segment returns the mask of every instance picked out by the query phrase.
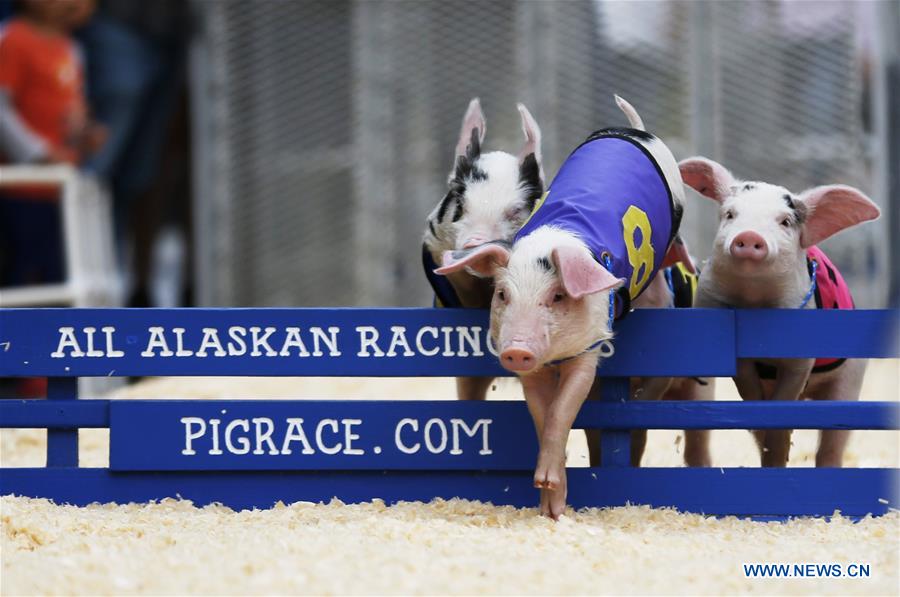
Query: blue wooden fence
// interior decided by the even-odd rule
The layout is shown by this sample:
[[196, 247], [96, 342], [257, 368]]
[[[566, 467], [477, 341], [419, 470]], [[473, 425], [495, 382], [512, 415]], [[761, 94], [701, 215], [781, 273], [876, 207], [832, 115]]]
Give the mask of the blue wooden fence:
[[[300, 500], [389, 501], [460, 497], [521, 506], [535, 506], [538, 494], [530, 482], [538, 444], [524, 402], [281, 400], [77, 400], [77, 377], [112, 375], [385, 376], [504, 375], [488, 342], [485, 312], [441, 309], [0, 309], [0, 376], [49, 376], [48, 397], [40, 400], [0, 399], [0, 428], [48, 428], [47, 467], [0, 469], [0, 493], [42, 497], [70, 503], [146, 501], [179, 496], [201, 504], [220, 502], [240, 509]], [[771, 429], [776, 428], [897, 430], [900, 426], [900, 409], [894, 395], [881, 402], [785, 403], [697, 402], [628, 402], [628, 376], [731, 376], [740, 357], [831, 357], [896, 358], [900, 353], [897, 311], [742, 311], [698, 310], [637, 311], [617, 326], [616, 356], [602, 365], [603, 401], [584, 405], [574, 427], [602, 430], [603, 460], [600, 467], [570, 469], [569, 503], [576, 507], [646, 504], [711, 514], [761, 517], [880, 514], [898, 506], [898, 469], [630, 468], [629, 429]], [[110, 428], [110, 468], [78, 467], [78, 428]]]

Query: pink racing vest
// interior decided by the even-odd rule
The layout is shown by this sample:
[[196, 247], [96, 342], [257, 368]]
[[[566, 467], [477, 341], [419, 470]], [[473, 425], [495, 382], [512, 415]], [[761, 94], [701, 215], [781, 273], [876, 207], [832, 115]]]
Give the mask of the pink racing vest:
[[[808, 270], [812, 273], [812, 260], [817, 262], [815, 297], [816, 307], [820, 309], [854, 309], [855, 307], [849, 288], [836, 266], [830, 261], [822, 250], [814, 246], [808, 249], [807, 256]], [[815, 361], [812, 373], [820, 373], [833, 370], [843, 364], [846, 358], [820, 358]], [[775, 368], [762, 363], [756, 363], [757, 371], [762, 379], [775, 379]]]
[[[824, 309], [854, 309], [855, 305], [848, 286], [837, 268], [828, 258], [823, 251], [815, 246], [808, 248], [807, 261], [817, 261], [816, 286], [815, 298], [817, 308]], [[840, 358], [820, 358], [815, 361], [813, 372], [819, 372], [832, 369], [841, 364], [846, 359]]]

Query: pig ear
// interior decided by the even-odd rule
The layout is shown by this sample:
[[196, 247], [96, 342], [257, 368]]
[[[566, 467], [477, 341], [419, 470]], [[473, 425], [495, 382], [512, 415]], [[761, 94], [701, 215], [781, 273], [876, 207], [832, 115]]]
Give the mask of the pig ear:
[[730, 188], [735, 182], [734, 178], [728, 170], [716, 162], [703, 157], [693, 157], [679, 162], [679, 169], [684, 183], [703, 195], [720, 203], [730, 194]]
[[676, 235], [663, 260], [661, 265], [661, 269], [673, 266], [680, 261], [691, 274], [696, 274], [696, 269], [688, 250], [686, 244], [680, 236]]
[[479, 276], [484, 277], [493, 277], [497, 269], [508, 264], [510, 253], [506, 247], [499, 243], [490, 242], [471, 249], [456, 251], [444, 251], [442, 259], [442, 266], [434, 271], [440, 275], [447, 275], [468, 268]]
[[480, 148], [485, 136], [486, 130], [486, 123], [478, 97], [471, 99], [462, 123], [460, 133], [455, 152], [455, 156], [466, 156], [472, 159], [480, 155]]
[[591, 257], [587, 251], [577, 247], [564, 246], [555, 248], [552, 252], [552, 258], [558, 270], [562, 284], [567, 294], [573, 298], [579, 299], [587, 295], [615, 288], [623, 284], [623, 280], [617, 278]]
[[828, 185], [810, 189], [801, 194], [800, 199], [810, 210], [801, 232], [801, 247], [806, 248], [822, 241], [842, 230], [863, 222], [877, 219], [880, 215], [880, 210], [870, 199], [857, 189], [842, 185]]
[[523, 165], [528, 157], [533, 154], [538, 168], [540, 179], [544, 181], [544, 175], [542, 167], [541, 144], [541, 131], [536, 121], [526, 107], [522, 103], [518, 103], [517, 107], [521, 117], [523, 131], [525, 135], [525, 142], [518, 155], [520, 165]]

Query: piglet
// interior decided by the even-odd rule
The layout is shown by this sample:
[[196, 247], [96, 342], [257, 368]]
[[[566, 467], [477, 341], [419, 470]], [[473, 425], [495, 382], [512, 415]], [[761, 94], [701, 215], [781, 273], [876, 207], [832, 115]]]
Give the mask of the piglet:
[[[434, 274], [443, 252], [472, 248], [492, 240], [510, 241], [525, 221], [543, 192], [544, 182], [541, 164], [541, 130], [525, 105], [518, 104], [525, 141], [518, 155], [497, 151], [482, 153], [481, 147], [486, 133], [486, 123], [478, 98], [473, 98], [470, 103], [463, 120], [455, 151], [455, 165], [448, 177], [448, 192], [428, 216], [422, 252], [424, 270], [435, 293], [435, 305], [445, 307], [486, 308], [490, 305], [494, 282], [489, 278], [474, 276], [465, 271], [454, 272], [443, 278]], [[457, 378], [457, 397], [466, 400], [484, 400], [493, 379], [488, 377]]]
[[[854, 308], [850, 292], [837, 269], [816, 244], [844, 229], [880, 217], [879, 208], [858, 189], [840, 185], [819, 186], [795, 195], [783, 187], [769, 183], [740, 181], [721, 165], [707, 158], [693, 157], [678, 164], [685, 183], [719, 205], [719, 223], [711, 257], [699, 280], [696, 302], [698, 307], [755, 309], [760, 308]], [[858, 359], [746, 359], [739, 361], [735, 384], [744, 400], [796, 400], [802, 397], [821, 400], [858, 399], [867, 361]], [[791, 430], [754, 431], [764, 466], [787, 466]], [[840, 467], [849, 434], [846, 430], [821, 431], [816, 466]]]
[[660, 140], [644, 131], [640, 117], [626, 101], [616, 98], [634, 128], [611, 128], [595, 132], [567, 158], [544, 198], [515, 237], [515, 243], [492, 242], [474, 248], [445, 252], [439, 273], [446, 275], [467, 271], [495, 279], [491, 309], [490, 335], [498, 348], [502, 366], [520, 376], [527, 404], [535, 424], [540, 446], [533, 484], [541, 490], [541, 513], [557, 519], [564, 511], [566, 498], [565, 445], [572, 423], [594, 382], [599, 359], [611, 353], [612, 313], [625, 312], [654, 278], [677, 231], [683, 204], [683, 188], [675, 159]]

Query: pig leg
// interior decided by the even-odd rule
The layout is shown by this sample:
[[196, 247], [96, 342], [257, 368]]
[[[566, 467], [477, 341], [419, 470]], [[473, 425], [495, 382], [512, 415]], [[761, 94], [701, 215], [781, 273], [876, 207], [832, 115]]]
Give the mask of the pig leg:
[[492, 377], [457, 377], [456, 382], [458, 399], [463, 400], [485, 400], [489, 388], [494, 380]]
[[[762, 381], [759, 377], [753, 360], [745, 359], [738, 359], [736, 375], [733, 379], [739, 394], [743, 400], [763, 400], [765, 396], [762, 385]], [[761, 459], [764, 453], [766, 432], [763, 430], [751, 430], [760, 451]]]
[[598, 359], [598, 352], [591, 352], [561, 364], [559, 368], [559, 392], [549, 404], [545, 414], [537, 465], [534, 478], [535, 486], [549, 491], [548, 514], [556, 520], [564, 512], [567, 489], [565, 467], [565, 449], [568, 436], [575, 418], [586, 398], [594, 381]]
[[[685, 447], [684, 460], [686, 465], [690, 467], [711, 467], [711, 459], [709, 451], [709, 444], [710, 430], [685, 430]], [[691, 378], [681, 378], [674, 381], [671, 388], [663, 398], [667, 400], [714, 400], [714, 380], [710, 378], [703, 379], [707, 385], [702, 385], [698, 380]]]
[[[849, 359], [837, 370], [819, 375], [830, 377], [819, 384], [810, 393], [811, 398], [819, 400], [858, 400], [863, 382], [867, 361], [862, 359]], [[821, 430], [820, 435], [820, 441], [816, 456], [816, 467], [841, 467], [846, 446], [850, 436], [850, 430]]]
[[[771, 399], [778, 401], [795, 401], [799, 399], [807, 383], [814, 361], [813, 359], [785, 359], [779, 360], [774, 390]], [[789, 457], [791, 429], [786, 429], [767, 430], [763, 447], [762, 466], [767, 467], [786, 467]]]
[[[587, 440], [589, 456], [589, 465], [593, 468], [601, 465], [601, 432], [597, 429], [584, 429]], [[592, 385], [586, 400], [593, 401], [601, 400], [601, 383], [597, 377]]]
[[[672, 384], [673, 378], [656, 378], [644, 377], [637, 380], [637, 387], [632, 393], [632, 400], [640, 400], [655, 401], [660, 400]], [[646, 445], [647, 429], [636, 429], [631, 431], [631, 449], [630, 454], [631, 466], [639, 468]]]
[[[520, 378], [522, 383], [526, 403], [533, 420], [539, 442], [543, 435], [545, 417], [550, 404], [557, 392], [558, 386], [558, 373], [554, 368], [546, 367], [537, 372]], [[548, 489], [540, 488], [540, 513], [545, 516], [550, 516], [549, 493]]]

